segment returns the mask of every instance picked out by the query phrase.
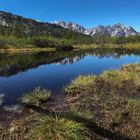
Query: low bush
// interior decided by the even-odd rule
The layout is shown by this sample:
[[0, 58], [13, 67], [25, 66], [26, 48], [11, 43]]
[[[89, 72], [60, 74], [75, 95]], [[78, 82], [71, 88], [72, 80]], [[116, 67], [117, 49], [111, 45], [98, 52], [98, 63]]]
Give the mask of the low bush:
[[33, 40], [33, 45], [35, 45], [37, 47], [41, 48], [50, 47], [50, 45], [46, 39], [43, 39], [37, 38]]
[[62, 51], [69, 51], [73, 50], [73, 46], [69, 45], [59, 45], [55, 48], [59, 51], [59, 50]]

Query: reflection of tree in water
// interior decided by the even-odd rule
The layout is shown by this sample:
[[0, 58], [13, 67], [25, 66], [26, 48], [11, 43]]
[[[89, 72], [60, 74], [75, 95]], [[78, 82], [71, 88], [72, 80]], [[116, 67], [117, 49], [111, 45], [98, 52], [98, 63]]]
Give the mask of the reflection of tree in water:
[[98, 49], [83, 51], [85, 50], [79, 51], [62, 52], [48, 53], [41, 53], [23, 54], [13, 54], [15, 55], [9, 54], [1, 54], [0, 57], [0, 76], [9, 76], [14, 75], [20, 72], [25, 71], [29, 69], [35, 68], [41, 65], [49, 64], [54, 63], [62, 65], [68, 64], [72, 64], [82, 59], [86, 56], [89, 55], [94, 56], [98, 58], [111, 58], [118, 59], [122, 56], [128, 54], [126, 55], [130, 55], [134, 54], [139, 56], [140, 52], [139, 52], [135, 50], [114, 49], [104, 49], [100, 48], [102, 49]]

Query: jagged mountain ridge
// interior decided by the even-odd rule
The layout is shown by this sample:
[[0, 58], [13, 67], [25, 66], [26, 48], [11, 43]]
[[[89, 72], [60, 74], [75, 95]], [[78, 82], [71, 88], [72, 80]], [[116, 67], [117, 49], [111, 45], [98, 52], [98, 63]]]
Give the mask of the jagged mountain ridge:
[[87, 29], [80, 25], [73, 22], [69, 22], [59, 21], [60, 22], [58, 22], [56, 21], [52, 23], [55, 24], [67, 29], [75, 31], [81, 33], [92, 36], [101, 35], [107, 35], [112, 37], [117, 36], [132, 36], [139, 35], [139, 34], [133, 27], [129, 26], [127, 27], [120, 23], [116, 24], [111, 26], [111, 25], [106, 26], [100, 25], [96, 27], [91, 29]]
[[52, 23], [60, 26], [66, 29], [68, 29], [81, 33], [85, 34], [86, 29], [82, 26], [73, 22], [69, 22], [67, 23], [63, 21], [58, 22], [56, 21]]

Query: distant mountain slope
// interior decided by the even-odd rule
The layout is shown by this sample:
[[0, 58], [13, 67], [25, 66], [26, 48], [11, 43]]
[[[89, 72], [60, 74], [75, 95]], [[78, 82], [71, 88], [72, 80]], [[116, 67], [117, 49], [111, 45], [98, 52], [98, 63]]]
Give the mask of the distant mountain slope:
[[91, 40], [91, 37], [87, 35], [82, 34], [74, 31], [68, 30], [58, 25], [45, 22], [41, 22], [31, 19], [22, 17], [22, 16], [13, 15], [13, 14], [6, 12], [0, 11], [0, 34], [3, 35], [12, 35], [21, 36], [26, 35], [30, 36], [43, 35], [50, 37], [58, 38], [71, 39], [78, 41], [89, 40], [87, 41]]
[[56, 30], [57, 32], [58, 29], [63, 30], [63, 28], [59, 26], [47, 23], [39, 22], [35, 20], [27, 18], [25, 18], [21, 16], [13, 15], [13, 14], [1, 11], [0, 12], [0, 25], [11, 29], [9, 32], [9, 33], [13, 31], [13, 33], [16, 29], [25, 32], [27, 34], [29, 34], [40, 33], [40, 34], [45, 32], [45, 31], [49, 33], [49, 31], [54, 30]]
[[92, 36], [101, 35], [106, 35], [114, 37], [115, 36], [134, 36], [139, 34], [134, 28], [130, 26], [126, 27], [123, 24], [119, 23], [112, 26], [108, 25], [109, 26], [98, 25], [100, 26], [91, 29], [87, 29], [80, 25], [73, 22], [69, 22], [67, 23], [63, 21], [56, 22], [55, 20], [54, 24], [58, 25], [64, 28], [75, 31], [81, 33]]

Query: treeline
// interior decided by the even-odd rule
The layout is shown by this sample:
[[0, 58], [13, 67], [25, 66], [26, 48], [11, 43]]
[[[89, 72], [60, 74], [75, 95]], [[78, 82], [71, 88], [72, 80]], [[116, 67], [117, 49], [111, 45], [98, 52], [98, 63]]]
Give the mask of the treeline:
[[[51, 47], [59, 49], [72, 49], [73, 44], [74, 45], [85, 44], [90, 45], [88, 44], [105, 45], [115, 44], [119, 45], [128, 44], [140, 43], [140, 36], [120, 37], [101, 36], [97, 36], [93, 37], [82, 34], [72, 31], [61, 28], [63, 27], [56, 26], [58, 25], [40, 23], [36, 22], [36, 24], [21, 24], [20, 26], [20, 23], [12, 24], [12, 26], [0, 26], [0, 48], [16, 47], [20, 48], [25, 47], [41, 47], [39, 48]], [[38, 24], [40, 25], [35, 25]]]
[[33, 47], [42, 48], [54, 48], [58, 50], [60, 49], [61, 51], [61, 49], [65, 50], [69, 50], [73, 49], [73, 48], [70, 42], [65, 43], [65, 40], [62, 39], [60, 40], [56, 38], [49, 38], [41, 36], [29, 37], [23, 37], [7, 36], [0, 36], [0, 47], [1, 49], [14, 48], [35, 48]]
[[131, 43], [140, 43], [140, 36], [138, 35], [136, 36], [122, 37], [117, 37], [103, 36], [97, 36], [93, 37], [93, 42], [98, 45], [111, 44], [118, 44], [119, 45]]
[[[49, 24], [39, 23], [34, 21], [34, 23], [33, 24], [29, 23], [33, 20], [30, 21], [25, 24], [24, 25], [22, 21], [20, 25], [20, 22], [12, 24], [11, 26], [0, 26], [0, 35], [6, 37], [4, 36], [12, 37], [11, 36], [24, 39], [31, 38], [45, 38], [50, 40], [51, 39], [56, 42], [62, 42], [62, 43], [67, 45], [72, 44], [83, 44], [92, 43], [92, 39], [94, 39], [90, 36], [89, 36], [79, 33], [65, 29], [59, 26], [53, 24]], [[58, 41], [59, 40], [61, 41]]]

